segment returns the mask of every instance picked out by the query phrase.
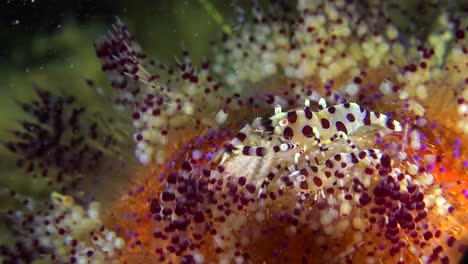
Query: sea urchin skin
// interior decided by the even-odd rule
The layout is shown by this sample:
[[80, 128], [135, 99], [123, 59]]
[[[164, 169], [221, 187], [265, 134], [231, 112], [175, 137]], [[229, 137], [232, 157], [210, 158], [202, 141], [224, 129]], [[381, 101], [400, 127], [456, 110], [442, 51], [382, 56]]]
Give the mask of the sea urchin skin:
[[[158, 65], [155, 61], [149, 60], [121, 20], [115, 23], [114, 32], [96, 41], [96, 52], [115, 91], [114, 103], [131, 115], [137, 159], [146, 166], [134, 187], [111, 207], [105, 218], [99, 220], [104, 233], [115, 228], [115, 233], [100, 252], [109, 260], [131, 263], [322, 263], [455, 263], [465, 250], [466, 234], [466, 185], [467, 151], [465, 146], [468, 124], [467, 39], [465, 35], [468, 24], [463, 10], [442, 11], [425, 39], [412, 36], [416, 23], [401, 16], [407, 7], [394, 3], [381, 6], [369, 2], [367, 7], [351, 1], [311, 1], [301, 0], [294, 12], [282, 1], [274, 1], [266, 9], [255, 3], [250, 17], [238, 6], [235, 10], [243, 17], [240, 27], [231, 33], [224, 33], [221, 44], [214, 44], [214, 55], [196, 67], [186, 50], [176, 66]], [[399, 27], [397, 19], [409, 24], [408, 29]], [[75, 252], [71, 256], [77, 261], [83, 259]]]

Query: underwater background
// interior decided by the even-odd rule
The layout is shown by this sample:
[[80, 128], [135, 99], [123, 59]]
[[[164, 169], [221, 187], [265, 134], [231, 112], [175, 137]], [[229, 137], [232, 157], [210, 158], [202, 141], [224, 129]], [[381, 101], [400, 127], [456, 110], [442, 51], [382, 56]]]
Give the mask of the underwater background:
[[[4, 1], [2, 5], [2, 21], [0, 33], [5, 41], [0, 51], [1, 85], [0, 111], [2, 115], [0, 122], [3, 141], [12, 137], [11, 130], [16, 129], [21, 125], [16, 121], [26, 117], [18, 106], [17, 101], [28, 102], [35, 94], [33, 85], [75, 96], [89, 108], [98, 107], [95, 92], [87, 87], [86, 80], [92, 80], [102, 86], [107, 86], [108, 82], [97, 57], [93, 44], [100, 35], [105, 34], [117, 17], [125, 21], [132, 31], [145, 46], [151, 47], [148, 55], [166, 63], [171, 63], [181, 55], [182, 47], [190, 50], [194, 60], [199, 61], [210, 52], [210, 42], [220, 37], [220, 26], [213, 20], [201, 1], [119, 1]], [[31, 178], [21, 176], [22, 171], [16, 169], [16, 156], [2, 148], [0, 161], [2, 171], [1, 186], [14, 187], [34, 195], [43, 195], [51, 192], [43, 184], [31, 184]], [[230, 3], [213, 2], [219, 12], [223, 12], [224, 19], [234, 21]]]

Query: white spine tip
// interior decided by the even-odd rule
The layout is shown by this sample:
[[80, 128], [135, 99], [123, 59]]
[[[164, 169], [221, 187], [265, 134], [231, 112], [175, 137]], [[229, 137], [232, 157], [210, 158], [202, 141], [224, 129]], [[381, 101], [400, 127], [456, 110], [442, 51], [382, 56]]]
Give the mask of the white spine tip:
[[326, 102], [324, 98], [320, 98], [319, 103], [320, 106], [324, 109], [327, 107]]
[[274, 110], [276, 115], [277, 114], [282, 113], [282, 109], [281, 105], [277, 104], [279, 105], [275, 105]]

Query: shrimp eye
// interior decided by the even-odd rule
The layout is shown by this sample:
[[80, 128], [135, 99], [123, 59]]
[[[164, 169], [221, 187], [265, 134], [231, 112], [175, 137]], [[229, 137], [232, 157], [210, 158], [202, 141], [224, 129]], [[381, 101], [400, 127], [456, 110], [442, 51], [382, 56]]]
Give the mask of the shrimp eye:
[[288, 125], [289, 123], [287, 119], [283, 119], [279, 121], [279, 125], [282, 127], [284, 127]]

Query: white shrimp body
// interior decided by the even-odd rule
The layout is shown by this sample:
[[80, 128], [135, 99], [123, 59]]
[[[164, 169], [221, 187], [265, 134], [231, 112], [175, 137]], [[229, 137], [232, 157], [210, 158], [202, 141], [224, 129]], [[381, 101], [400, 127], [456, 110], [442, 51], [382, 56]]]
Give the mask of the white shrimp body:
[[325, 99], [320, 99], [319, 104], [319, 111], [312, 111], [310, 108], [310, 101], [306, 100], [303, 108], [283, 112], [280, 106], [275, 106], [275, 114], [269, 118], [263, 118], [257, 119], [256, 132], [260, 131], [269, 140], [277, 139], [280, 144], [267, 146], [263, 145], [243, 145], [244, 140], [251, 137], [252, 128], [249, 124], [241, 130], [228, 146], [221, 163], [223, 163], [231, 154], [251, 156], [263, 156], [300, 147], [304, 150], [308, 147], [318, 145], [321, 151], [327, 150], [324, 146], [341, 138], [346, 139], [348, 143], [354, 150], [355, 147], [353, 143], [347, 139], [347, 136], [363, 126], [375, 126], [389, 129], [396, 132], [402, 131], [402, 127], [400, 123], [383, 114], [367, 110], [355, 103], [347, 103], [326, 107]]
[[376, 112], [372, 112], [355, 103], [346, 103], [325, 108], [317, 112], [311, 111], [307, 100], [304, 109], [292, 110], [285, 112], [278, 112], [271, 117], [261, 120], [262, 129], [268, 133], [278, 135], [288, 142], [293, 142], [297, 144], [305, 146], [310, 145], [315, 145], [316, 141], [312, 140], [315, 135], [323, 144], [327, 144], [333, 141], [341, 134], [348, 135], [363, 126], [375, 126], [386, 127], [394, 131], [401, 131], [402, 127], [398, 121], [393, 120], [387, 116]]

